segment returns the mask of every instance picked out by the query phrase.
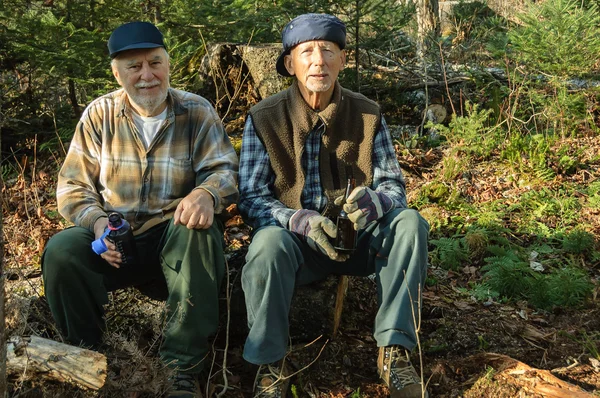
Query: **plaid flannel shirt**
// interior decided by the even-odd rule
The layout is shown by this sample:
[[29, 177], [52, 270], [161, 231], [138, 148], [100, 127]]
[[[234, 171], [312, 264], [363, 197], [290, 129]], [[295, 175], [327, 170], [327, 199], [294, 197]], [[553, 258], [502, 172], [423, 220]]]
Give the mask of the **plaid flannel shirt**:
[[173, 210], [177, 200], [182, 198], [195, 189], [205, 189], [214, 197], [216, 214], [238, 199], [236, 184], [238, 168], [238, 158], [216, 112], [207, 100], [195, 94], [169, 88], [167, 100], [168, 108], [166, 120], [149, 147], [145, 146], [142, 135], [135, 126], [126, 93], [121, 89], [94, 100], [85, 110], [78, 124], [66, 158], [58, 176], [57, 199], [59, 212], [68, 220], [77, 225], [93, 231], [94, 223], [110, 211], [119, 211], [135, 229], [151, 218], [160, 217]]
[[[248, 116], [244, 129], [240, 159], [240, 176], [239, 183], [240, 195], [239, 210], [246, 221], [255, 229], [268, 225], [275, 225], [287, 228], [289, 219], [299, 209], [289, 209], [274, 196], [273, 187], [275, 176], [271, 167], [269, 156], [257, 135], [250, 115]], [[394, 206], [400, 208], [407, 207], [404, 179], [397, 159], [387, 125], [382, 117], [380, 126], [374, 140], [372, 161], [373, 165], [373, 182], [370, 188], [386, 194], [392, 199]], [[321, 186], [318, 156], [319, 156], [323, 129], [323, 125], [318, 125], [309, 133], [301, 160], [306, 182], [302, 192], [301, 201], [303, 208], [321, 212], [327, 204], [327, 199]]]

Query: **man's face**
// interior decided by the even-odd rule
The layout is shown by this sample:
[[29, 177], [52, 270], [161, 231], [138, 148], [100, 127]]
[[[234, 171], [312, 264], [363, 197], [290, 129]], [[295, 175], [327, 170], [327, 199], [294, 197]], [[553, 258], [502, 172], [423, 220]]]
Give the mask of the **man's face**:
[[169, 60], [165, 49], [161, 47], [150, 49], [140, 49], [125, 51], [116, 56], [112, 64], [113, 73], [119, 84], [123, 87], [134, 107], [142, 109], [147, 116], [154, 116], [154, 111], [159, 109], [164, 104], [167, 97], [169, 82]]
[[333, 90], [333, 86], [339, 74], [343, 70], [345, 63], [345, 52], [339, 48], [337, 44], [329, 41], [317, 40], [300, 43], [291, 50], [290, 54], [286, 56], [284, 62], [289, 73], [296, 76], [299, 83], [311, 92], [316, 93], [321, 93]]

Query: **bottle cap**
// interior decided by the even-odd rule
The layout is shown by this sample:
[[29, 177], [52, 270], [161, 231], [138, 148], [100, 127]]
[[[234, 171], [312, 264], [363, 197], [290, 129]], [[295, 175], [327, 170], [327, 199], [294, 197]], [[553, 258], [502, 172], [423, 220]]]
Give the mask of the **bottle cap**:
[[108, 249], [102, 237], [98, 239], [93, 241], [92, 244], [92, 248], [95, 253], [99, 255], [107, 251]]
[[112, 230], [120, 229], [123, 224], [122, 216], [118, 213], [114, 212], [108, 215], [108, 224], [109, 228], [114, 229]]
[[100, 255], [108, 250], [108, 249], [103, 239], [107, 236], [110, 231], [107, 227], [106, 229], [102, 236], [99, 238], [93, 241], [91, 245], [93, 250], [96, 254]]

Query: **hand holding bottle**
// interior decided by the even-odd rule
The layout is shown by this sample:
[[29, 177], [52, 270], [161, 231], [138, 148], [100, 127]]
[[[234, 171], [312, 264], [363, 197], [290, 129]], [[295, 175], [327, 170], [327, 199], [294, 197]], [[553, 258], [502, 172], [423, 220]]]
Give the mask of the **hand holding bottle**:
[[[106, 239], [106, 235], [108, 230], [107, 226], [108, 224], [108, 218], [102, 217], [97, 220], [94, 226], [95, 240], [97, 247], [103, 244], [106, 249], [105, 251], [97, 250], [93, 250], [98, 254], [106, 261], [112, 266], [116, 268], [120, 268], [121, 264], [121, 253], [117, 250], [116, 245]], [[98, 243], [102, 241], [102, 244]], [[99, 254], [98, 251], [101, 251]], [[94, 248], [94, 244], [92, 247]]]
[[[393, 207], [393, 202], [388, 196], [383, 193], [377, 192], [365, 186], [361, 186], [354, 189], [345, 202], [343, 206], [344, 211], [348, 214], [348, 218], [354, 223], [355, 230], [363, 229], [369, 224], [379, 219], [389, 212]], [[340, 204], [338, 201], [336, 198], [336, 204]]]
[[343, 262], [348, 258], [348, 256], [337, 252], [334, 248], [329, 239], [335, 237], [337, 233], [337, 227], [333, 222], [316, 211], [304, 209], [302, 209], [295, 212], [289, 221], [289, 229], [303, 238], [313, 250], [326, 254], [331, 260]]
[[92, 243], [92, 248], [95, 253], [99, 255], [113, 267], [119, 268], [123, 265], [131, 265], [136, 261], [137, 251], [135, 240], [132, 231], [131, 227], [127, 221], [123, 219], [119, 213], [113, 212], [108, 215], [108, 218], [101, 218], [95, 222], [94, 228], [96, 239]]

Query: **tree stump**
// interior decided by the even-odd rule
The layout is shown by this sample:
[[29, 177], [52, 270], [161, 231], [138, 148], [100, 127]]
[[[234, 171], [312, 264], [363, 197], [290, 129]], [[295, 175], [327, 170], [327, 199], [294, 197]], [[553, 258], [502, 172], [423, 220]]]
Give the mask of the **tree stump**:
[[199, 73], [208, 91], [214, 90], [216, 104], [228, 104], [243, 95], [247, 95], [248, 87], [253, 91], [257, 102], [288, 87], [291, 80], [278, 75], [275, 65], [282, 48], [281, 44], [239, 45], [232, 43], [216, 43], [209, 46], [206, 53], [201, 62]]
[[265, 44], [263, 45], [247, 45], [239, 46], [242, 58], [248, 69], [254, 83], [254, 88], [258, 93], [262, 99], [266, 98], [287, 88], [290, 84], [290, 79], [282, 77], [277, 73], [275, 65], [278, 57], [282, 50], [282, 44]]

